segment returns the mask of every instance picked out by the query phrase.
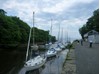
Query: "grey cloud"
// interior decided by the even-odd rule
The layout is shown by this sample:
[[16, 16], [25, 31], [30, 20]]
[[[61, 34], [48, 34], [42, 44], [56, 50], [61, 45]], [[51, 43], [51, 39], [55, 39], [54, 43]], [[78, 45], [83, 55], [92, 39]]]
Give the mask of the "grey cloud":
[[9, 0], [0, 0], [0, 8], [3, 8], [3, 4], [7, 2]]

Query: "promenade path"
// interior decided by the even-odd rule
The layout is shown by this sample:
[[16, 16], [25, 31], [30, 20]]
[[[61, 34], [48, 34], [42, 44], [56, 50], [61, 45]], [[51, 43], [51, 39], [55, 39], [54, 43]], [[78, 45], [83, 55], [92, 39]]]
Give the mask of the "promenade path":
[[83, 42], [83, 47], [80, 43], [76, 43], [75, 41], [74, 46], [75, 46], [75, 50], [76, 64], [76, 74], [99, 74], [99, 44], [93, 44], [93, 47], [91, 48], [89, 48], [89, 43], [87, 42]]

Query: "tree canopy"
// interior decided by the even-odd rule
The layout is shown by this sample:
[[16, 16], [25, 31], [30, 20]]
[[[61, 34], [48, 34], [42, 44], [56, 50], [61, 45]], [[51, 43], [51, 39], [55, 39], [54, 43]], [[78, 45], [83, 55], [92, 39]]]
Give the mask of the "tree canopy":
[[82, 37], [83, 38], [84, 38], [84, 34], [85, 34], [90, 31], [93, 30], [97, 31], [98, 33], [99, 31], [99, 9], [98, 9], [93, 12], [93, 16], [91, 16], [88, 20], [85, 25], [82, 25], [84, 26], [80, 28], [79, 31]]
[[[3, 45], [8, 44], [15, 44], [19, 45], [17, 44], [27, 43], [29, 35], [30, 27], [28, 24], [23, 21], [18, 17], [14, 16], [10, 16], [4, 15], [7, 13], [2, 9], [0, 9], [0, 44], [5, 44]], [[49, 36], [50, 38], [49, 31], [45, 31], [37, 28], [35, 26], [34, 30], [35, 28], [35, 41], [36, 43], [41, 42], [45, 43], [45, 42], [49, 41]], [[55, 37], [53, 36], [51, 36], [53, 41], [55, 41]]]
[[8, 12], [6, 12], [2, 9], [0, 9], [0, 14], [4, 15]]

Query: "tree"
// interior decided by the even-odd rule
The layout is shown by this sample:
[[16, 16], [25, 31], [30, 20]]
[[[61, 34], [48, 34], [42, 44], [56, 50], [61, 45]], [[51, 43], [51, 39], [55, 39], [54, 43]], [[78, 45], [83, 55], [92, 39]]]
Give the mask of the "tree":
[[[13, 16], [9, 16], [5, 15], [5, 11], [1, 10], [0, 13], [1, 11], [0, 16], [0, 44], [2, 44], [6, 46], [12, 44], [16, 44], [17, 45], [25, 43], [27, 43], [29, 35], [30, 27], [28, 24], [21, 20], [20, 19], [19, 17]], [[35, 42], [38, 43], [40, 42], [45, 43], [49, 40], [49, 32], [47, 31], [45, 31], [41, 29], [39, 29], [35, 27], [34, 29], [35, 33], [34, 32], [35, 38]], [[55, 39], [55, 37], [54, 36], [50, 36], [53, 37], [53, 42]], [[33, 41], [32, 38], [31, 36], [31, 41]]]
[[86, 24], [86, 26], [88, 29], [88, 31], [93, 30], [100, 32], [99, 31], [99, 9], [98, 9], [93, 12], [93, 16], [91, 16], [88, 20]]
[[22, 43], [26, 43], [28, 41], [28, 37], [30, 28], [28, 24], [24, 22], [17, 17], [11, 17], [15, 23], [15, 26], [16, 24], [19, 28], [19, 30], [21, 34], [21, 36], [20, 34], [21, 38], [20, 42]]
[[6, 12], [2, 9], [0, 9], [0, 14], [4, 15], [8, 12]]
[[82, 38], [84, 38], [84, 34], [85, 34], [90, 31], [93, 30], [97, 31], [98, 33], [99, 31], [99, 9], [98, 9], [93, 12], [93, 16], [91, 16], [88, 20], [85, 25], [82, 25], [84, 26], [79, 29], [79, 33], [81, 34]]
[[81, 34], [82, 39], [84, 39], [84, 35], [87, 31], [88, 30], [86, 26], [87, 25], [82, 25], [84, 26], [79, 29], [79, 33]]

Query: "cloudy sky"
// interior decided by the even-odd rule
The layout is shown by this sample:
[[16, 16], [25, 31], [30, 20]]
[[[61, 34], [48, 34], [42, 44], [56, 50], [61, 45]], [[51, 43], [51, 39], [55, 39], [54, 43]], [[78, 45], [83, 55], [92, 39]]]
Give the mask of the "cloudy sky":
[[63, 37], [66, 37], [68, 32], [68, 36], [72, 39], [77, 39], [81, 38], [81, 37], [78, 31], [79, 28], [82, 27], [83, 24], [85, 24], [88, 18], [93, 15], [93, 11], [97, 9], [98, 7], [99, 9], [99, 0], [0, 0], [0, 8], [5, 10], [8, 13], [6, 14], [12, 16], [16, 16], [20, 17], [20, 19], [24, 21], [30, 25], [31, 27], [32, 25], [32, 14], [34, 10], [35, 14], [35, 26], [41, 29], [48, 30], [50, 30], [50, 25], [51, 21], [49, 20], [53, 19], [52, 23], [53, 25], [52, 35], [53, 35], [57, 36], [58, 34], [59, 24], [60, 26], [60, 28], [63, 29]]

